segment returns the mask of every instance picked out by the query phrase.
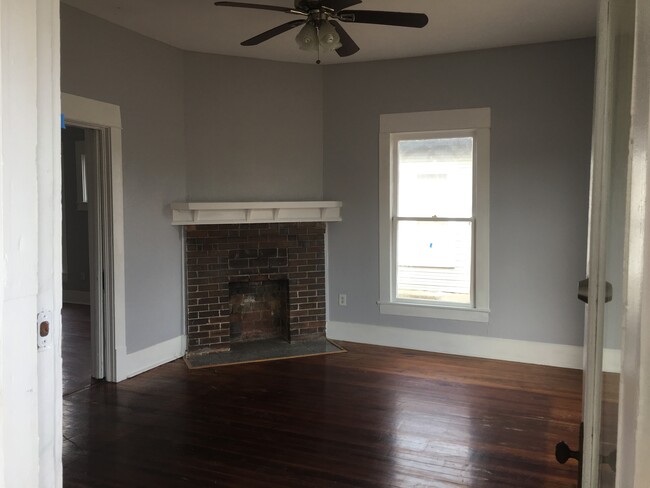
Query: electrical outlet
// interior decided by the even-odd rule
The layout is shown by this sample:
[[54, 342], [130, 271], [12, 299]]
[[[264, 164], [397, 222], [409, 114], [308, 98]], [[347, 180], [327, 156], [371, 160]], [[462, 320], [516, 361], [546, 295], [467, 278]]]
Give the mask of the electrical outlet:
[[339, 306], [347, 306], [347, 295], [345, 294], [339, 294], [339, 301], [338, 299]]

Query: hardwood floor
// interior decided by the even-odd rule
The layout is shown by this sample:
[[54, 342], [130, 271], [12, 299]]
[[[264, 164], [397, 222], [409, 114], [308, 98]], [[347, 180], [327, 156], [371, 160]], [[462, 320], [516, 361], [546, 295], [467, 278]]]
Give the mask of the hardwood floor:
[[62, 348], [63, 370], [63, 394], [66, 395], [91, 385], [91, 365], [90, 318], [90, 307], [86, 305], [64, 304], [62, 311]]
[[407, 487], [576, 487], [577, 465], [558, 465], [554, 458], [554, 444], [561, 440], [577, 446], [581, 401], [581, 371], [433, 354], [358, 344], [343, 343], [349, 353], [189, 371], [180, 359], [116, 385], [101, 383], [64, 397], [64, 486], [69, 487]]

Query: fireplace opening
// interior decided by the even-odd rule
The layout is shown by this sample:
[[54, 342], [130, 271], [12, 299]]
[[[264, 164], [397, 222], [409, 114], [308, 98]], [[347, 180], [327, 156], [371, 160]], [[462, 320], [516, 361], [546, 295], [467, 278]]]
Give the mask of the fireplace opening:
[[230, 326], [230, 343], [257, 341], [269, 339], [282, 339], [289, 342], [289, 322], [288, 318], [289, 280], [267, 280], [263, 281], [229, 282]]

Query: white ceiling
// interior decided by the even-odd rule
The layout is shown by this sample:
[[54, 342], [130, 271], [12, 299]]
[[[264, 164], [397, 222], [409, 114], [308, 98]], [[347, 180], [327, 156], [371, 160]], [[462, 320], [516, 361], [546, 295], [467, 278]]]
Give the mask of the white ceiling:
[[[430, 20], [426, 27], [418, 29], [362, 24], [344, 24], [347, 31], [362, 50], [348, 58], [340, 58], [333, 52], [321, 56], [323, 64], [364, 61], [417, 56], [586, 37], [596, 35], [597, 0], [367, 0], [352, 9], [391, 10], [426, 13]], [[282, 61], [311, 63], [315, 61], [314, 53], [299, 51], [293, 38], [299, 29], [286, 32], [258, 46], [242, 47], [240, 42], [278, 25], [299, 17], [278, 12], [213, 6], [213, 0], [61, 0], [67, 4], [149, 37], [185, 50]], [[288, 7], [293, 5], [293, 0], [242, 0], [251, 3], [261, 3]]]

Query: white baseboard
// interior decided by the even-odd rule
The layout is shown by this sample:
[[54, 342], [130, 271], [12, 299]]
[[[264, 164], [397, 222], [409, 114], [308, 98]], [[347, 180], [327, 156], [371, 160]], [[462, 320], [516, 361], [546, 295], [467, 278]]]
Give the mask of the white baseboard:
[[[338, 340], [457, 355], [578, 369], [582, 369], [583, 359], [583, 348], [579, 346], [566, 345], [458, 334], [365, 324], [337, 322], [329, 321], [327, 325], [327, 337], [333, 340]], [[604, 350], [603, 370], [610, 372], [620, 372], [620, 350]]]
[[[336, 322], [327, 322], [327, 337], [331, 339], [345, 341], [425, 351], [474, 357], [578, 369], [582, 369], [583, 352], [581, 346], [576, 346], [457, 334], [364, 324]], [[125, 374], [119, 380], [129, 378], [181, 357], [185, 354], [186, 337], [183, 335], [124, 356], [124, 368], [120, 368]], [[607, 372], [620, 373], [620, 351], [615, 349], [605, 349], [603, 357], [603, 370]]]
[[121, 370], [125, 372], [124, 377], [119, 379], [120, 380], [132, 377], [166, 363], [177, 359], [183, 356], [185, 352], [184, 344], [186, 343], [184, 335], [166, 341], [136, 352], [128, 354], [124, 357], [125, 366]]
[[84, 305], [90, 305], [90, 292], [86, 291], [72, 290], [67, 290], [63, 289], [63, 303], [77, 304]]

